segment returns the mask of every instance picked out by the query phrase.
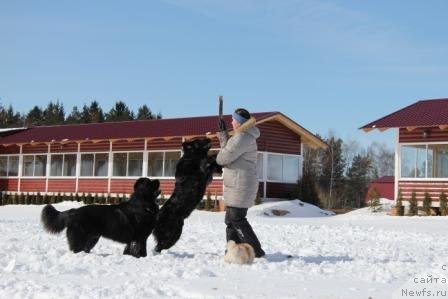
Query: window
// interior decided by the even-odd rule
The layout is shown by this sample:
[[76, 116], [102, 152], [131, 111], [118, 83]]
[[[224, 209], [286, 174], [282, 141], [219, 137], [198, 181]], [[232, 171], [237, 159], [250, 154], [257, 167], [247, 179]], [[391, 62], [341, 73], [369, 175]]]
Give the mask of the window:
[[441, 178], [448, 178], [448, 143], [443, 145], [428, 145], [428, 177]]
[[0, 176], [7, 176], [7, 165], [8, 157], [6, 156], [0, 156]]
[[299, 157], [295, 156], [284, 156], [283, 159], [283, 167], [284, 165], [283, 172], [283, 181], [288, 182], [297, 182], [299, 177]]
[[128, 156], [128, 176], [142, 176], [143, 166], [143, 153], [129, 153]]
[[9, 156], [8, 159], [8, 171], [7, 175], [10, 176], [18, 176], [19, 160], [19, 156]]
[[171, 152], [150, 152], [148, 158], [148, 176], [153, 177], [174, 177], [177, 163], [181, 156], [181, 151], [173, 151]]
[[25, 155], [23, 158], [23, 176], [45, 176], [46, 174], [46, 168], [47, 156], [45, 155]]
[[97, 176], [107, 176], [108, 174], [108, 154], [95, 154], [95, 168], [94, 175]]
[[93, 176], [93, 168], [94, 158], [94, 154], [82, 154], [81, 157], [81, 176]]
[[19, 156], [0, 156], [0, 177], [5, 176], [18, 176]]
[[127, 153], [114, 153], [113, 156], [113, 176], [126, 176], [127, 162]]
[[143, 153], [115, 153], [113, 157], [113, 176], [142, 176], [143, 158]]
[[300, 173], [300, 157], [295, 155], [269, 154], [268, 153], [267, 170], [267, 179], [271, 181], [275, 181], [293, 183], [297, 182], [299, 178]]
[[58, 154], [56, 155], [52, 155], [51, 157], [50, 176], [75, 176], [76, 174], [76, 154]]
[[108, 153], [97, 153], [95, 154], [81, 154], [81, 176], [108, 176]]
[[268, 176], [268, 180], [282, 181], [283, 175], [282, 176], [283, 168], [283, 160], [282, 155], [277, 155], [269, 154], [268, 157], [268, 161], [267, 165], [268, 169], [267, 168]]
[[448, 144], [433, 144], [423, 145], [420, 144], [416, 145], [401, 145], [401, 178], [448, 178]]
[[173, 177], [175, 176], [176, 166], [178, 161], [179, 161], [181, 154], [181, 152], [165, 152], [165, 159], [164, 176], [167, 177]]
[[163, 176], [163, 152], [150, 152], [148, 158], [148, 176], [153, 177], [159, 177]]

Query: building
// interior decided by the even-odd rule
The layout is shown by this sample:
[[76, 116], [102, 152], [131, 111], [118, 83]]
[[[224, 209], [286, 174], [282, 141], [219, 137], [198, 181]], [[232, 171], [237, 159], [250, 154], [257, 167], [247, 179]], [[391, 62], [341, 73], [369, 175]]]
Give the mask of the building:
[[371, 193], [375, 187], [376, 189], [380, 195], [380, 198], [386, 198], [384, 199], [394, 200], [394, 177], [392, 176], [383, 176], [372, 181], [368, 184], [368, 188], [366, 193], [365, 200], [366, 203], [369, 203], [370, 199], [369, 197], [370, 191]]
[[[33, 192], [48, 193], [93, 193], [108, 194], [112, 196], [131, 193], [135, 178], [146, 176], [160, 180], [163, 194], [169, 196], [174, 188], [174, 179], [175, 165], [181, 155], [181, 141], [200, 136], [209, 136], [213, 141], [212, 152], [219, 150], [219, 143], [215, 135], [218, 120], [217, 116], [200, 117], [87, 124], [44, 126], [17, 130], [12, 134], [6, 134], [0, 138], [0, 191], [11, 193]], [[258, 139], [258, 174], [260, 182], [260, 195], [264, 198], [287, 198], [301, 174], [303, 145], [313, 148], [322, 148], [327, 145], [314, 135], [280, 112], [253, 113], [262, 136]], [[222, 177], [216, 177], [208, 189], [211, 194], [219, 198], [222, 194]], [[224, 118], [230, 129], [231, 116], [227, 114]]]
[[394, 195], [397, 199], [398, 190], [401, 190], [404, 200], [409, 200], [411, 196], [412, 192], [416, 192], [417, 199], [422, 200], [425, 192], [429, 193], [433, 201], [433, 206], [439, 206], [438, 197], [444, 191], [448, 196], [448, 99], [433, 99], [431, 100], [422, 100], [361, 127], [364, 131], [368, 132], [374, 129], [382, 131], [392, 128], [397, 129], [397, 135], [395, 155], [395, 168]]

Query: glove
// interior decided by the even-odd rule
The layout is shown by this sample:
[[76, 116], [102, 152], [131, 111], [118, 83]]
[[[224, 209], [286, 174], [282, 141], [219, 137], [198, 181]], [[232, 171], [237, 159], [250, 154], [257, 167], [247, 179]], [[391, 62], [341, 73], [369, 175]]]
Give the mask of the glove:
[[227, 128], [225, 123], [223, 119], [219, 119], [218, 126], [218, 127], [221, 132], [226, 131], [227, 131]]

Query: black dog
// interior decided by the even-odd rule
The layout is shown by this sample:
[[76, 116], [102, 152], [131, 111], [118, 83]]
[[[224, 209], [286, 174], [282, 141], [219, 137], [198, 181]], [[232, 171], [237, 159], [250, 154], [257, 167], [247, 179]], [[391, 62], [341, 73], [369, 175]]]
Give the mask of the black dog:
[[176, 179], [174, 191], [169, 199], [160, 210], [156, 224], [153, 232], [156, 242], [155, 252], [160, 252], [171, 247], [177, 242], [181, 235], [184, 221], [202, 200], [207, 186], [212, 181], [214, 172], [222, 172], [222, 168], [216, 163], [216, 157], [208, 156], [208, 151], [211, 147], [211, 139], [205, 138], [182, 143], [183, 155], [176, 166], [175, 179]]
[[135, 257], [143, 257], [147, 255], [146, 248], [146, 242], [155, 225], [157, 214], [159, 209], [155, 199], [160, 193], [159, 188], [160, 184], [159, 180], [151, 180], [147, 178], [139, 178], [134, 185], [134, 191], [130, 201], [114, 205], [91, 205], [69, 210], [62, 212], [57, 211], [52, 205], [46, 205], [42, 211], [41, 216], [41, 220], [46, 231], [55, 234], [60, 233], [65, 227], [67, 229], [66, 233], [70, 250], [76, 253], [83, 251], [87, 253], [95, 246], [101, 236], [118, 242], [127, 244], [123, 254], [129, 254]]

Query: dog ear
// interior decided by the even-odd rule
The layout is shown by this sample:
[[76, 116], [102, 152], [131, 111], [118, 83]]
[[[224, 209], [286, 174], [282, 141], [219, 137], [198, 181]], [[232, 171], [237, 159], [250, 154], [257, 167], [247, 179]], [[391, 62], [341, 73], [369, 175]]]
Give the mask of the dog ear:
[[144, 183], [146, 179], [147, 178], [142, 178], [144, 177], [137, 179], [134, 184], [134, 191], [136, 191], [138, 187]]
[[182, 143], [183, 152], [186, 153], [184, 152], [189, 152], [192, 148], [193, 147], [192, 142], [186, 142], [188, 141]]
[[157, 179], [151, 181], [151, 186], [154, 190], [158, 190], [160, 186], [160, 181]]
[[210, 139], [207, 139], [203, 146], [203, 149], [208, 150], [211, 148], [212, 144], [210, 141]]

